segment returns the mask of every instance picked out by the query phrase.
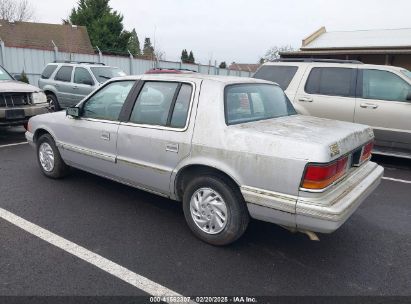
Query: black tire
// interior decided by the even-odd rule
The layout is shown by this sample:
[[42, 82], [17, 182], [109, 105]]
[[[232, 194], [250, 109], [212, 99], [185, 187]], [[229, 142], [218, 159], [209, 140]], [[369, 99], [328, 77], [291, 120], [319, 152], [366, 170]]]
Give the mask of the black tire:
[[[54, 141], [54, 140], [50, 134], [42, 134], [37, 141], [36, 149], [37, 155], [37, 160], [40, 168], [43, 174], [50, 178], [57, 179], [62, 178], [69, 173], [70, 167], [65, 164]], [[40, 159], [40, 155], [39, 151], [41, 146], [43, 143], [47, 143], [51, 148], [53, 152], [54, 158], [54, 165], [52, 170], [48, 171], [44, 169], [41, 163]]]
[[[191, 180], [184, 189], [183, 202], [183, 208], [185, 217], [188, 225], [194, 234], [203, 241], [217, 246], [227, 245], [235, 241], [242, 236], [248, 226], [249, 218], [249, 214], [244, 199], [239, 190], [238, 186], [225, 177], [216, 175], [201, 175]], [[210, 234], [201, 230], [194, 221], [191, 214], [190, 205], [191, 198], [196, 191], [202, 188], [210, 188], [219, 194], [226, 203], [227, 210], [226, 225], [222, 231], [216, 234]]]
[[61, 109], [59, 104], [58, 101], [57, 97], [52, 93], [46, 93], [47, 101], [49, 104], [49, 111], [52, 112], [59, 111]]

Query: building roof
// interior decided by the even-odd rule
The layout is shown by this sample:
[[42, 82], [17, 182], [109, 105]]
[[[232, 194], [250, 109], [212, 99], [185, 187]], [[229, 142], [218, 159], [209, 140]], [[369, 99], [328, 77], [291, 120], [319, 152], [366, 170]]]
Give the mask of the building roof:
[[260, 64], [242, 64], [233, 62], [228, 68], [228, 69], [232, 70], [245, 71], [256, 72], [257, 70], [260, 66]]
[[301, 48], [302, 51], [306, 50], [325, 49], [371, 49], [376, 48], [380, 49], [393, 48], [407, 48], [411, 47], [411, 28], [395, 29], [368, 30], [348, 31], [343, 31], [327, 32], [325, 28], [323, 27], [305, 39]]
[[79, 26], [52, 24], [25, 22], [13, 22], [13, 23], [2, 20], [0, 20], [0, 38], [5, 44], [8, 47], [30, 48], [48, 50], [53, 50], [54, 48], [52, 41], [56, 44], [59, 50], [63, 52], [84, 53], [89, 54], [94, 53], [86, 27]]

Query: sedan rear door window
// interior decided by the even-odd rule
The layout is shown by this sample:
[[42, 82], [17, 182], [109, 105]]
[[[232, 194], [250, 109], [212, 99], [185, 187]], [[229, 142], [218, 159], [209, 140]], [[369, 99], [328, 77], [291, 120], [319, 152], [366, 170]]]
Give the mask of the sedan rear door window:
[[171, 127], [177, 128], [181, 128], [185, 127], [187, 120], [191, 98], [192, 93], [192, 89], [191, 85], [187, 84], [182, 84], [182, 85], [178, 94], [172, 113], [170, 124]]
[[130, 118], [130, 122], [138, 124], [142, 124], [160, 126], [166, 126], [176, 128], [182, 128], [186, 125], [192, 93], [192, 87], [190, 84], [186, 84], [175, 82], [161, 82], [147, 81], [144, 85], [138, 97]]

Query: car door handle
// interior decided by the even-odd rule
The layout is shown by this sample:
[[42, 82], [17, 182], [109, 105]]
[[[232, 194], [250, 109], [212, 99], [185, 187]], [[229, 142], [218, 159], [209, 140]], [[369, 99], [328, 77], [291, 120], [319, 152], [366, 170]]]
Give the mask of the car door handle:
[[73, 86], [73, 89], [78, 89], [78, 86]]
[[176, 153], [178, 153], [179, 149], [179, 145], [177, 144], [172, 143], [168, 143], [167, 145], [166, 143], [166, 151]]
[[108, 132], [104, 132], [104, 130], [101, 134], [100, 138], [103, 140], [110, 141], [110, 133]]
[[313, 98], [309, 97], [300, 97], [298, 100], [301, 102], [313, 102]]
[[363, 103], [359, 105], [361, 106], [359, 107], [363, 108], [367, 108], [374, 109], [378, 108], [378, 105], [369, 103]]

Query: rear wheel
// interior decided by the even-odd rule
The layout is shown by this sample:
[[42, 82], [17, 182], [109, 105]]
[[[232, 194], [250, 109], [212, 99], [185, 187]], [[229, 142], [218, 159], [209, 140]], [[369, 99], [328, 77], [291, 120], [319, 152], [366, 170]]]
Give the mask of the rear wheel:
[[57, 97], [53, 94], [51, 93], [47, 93], [46, 98], [47, 96], [47, 101], [49, 105], [49, 111], [52, 112], [59, 111], [60, 109], [60, 108]]
[[62, 159], [53, 139], [50, 134], [43, 134], [37, 141], [37, 159], [42, 173], [48, 177], [57, 179], [65, 176], [69, 171], [69, 166], [66, 165]]
[[209, 175], [205, 175], [194, 178], [186, 187], [184, 191], [183, 204], [185, 217], [188, 225], [194, 234], [202, 240], [213, 245], [226, 245], [235, 241], [243, 234], [247, 227], [249, 220], [249, 215], [243, 198], [237, 186], [226, 178], [219, 176]]

